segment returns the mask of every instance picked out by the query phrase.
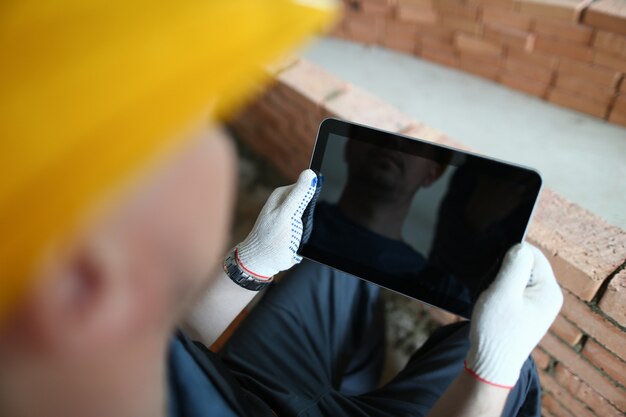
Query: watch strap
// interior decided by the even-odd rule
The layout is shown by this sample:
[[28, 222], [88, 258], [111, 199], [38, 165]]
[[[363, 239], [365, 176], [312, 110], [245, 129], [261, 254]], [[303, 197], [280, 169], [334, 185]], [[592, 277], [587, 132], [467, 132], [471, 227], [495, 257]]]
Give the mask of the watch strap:
[[261, 279], [246, 272], [239, 262], [237, 254], [237, 249], [235, 246], [224, 259], [223, 268], [225, 272], [233, 282], [242, 287], [252, 291], [258, 291], [267, 287], [273, 280], [273, 278], [267, 279]]

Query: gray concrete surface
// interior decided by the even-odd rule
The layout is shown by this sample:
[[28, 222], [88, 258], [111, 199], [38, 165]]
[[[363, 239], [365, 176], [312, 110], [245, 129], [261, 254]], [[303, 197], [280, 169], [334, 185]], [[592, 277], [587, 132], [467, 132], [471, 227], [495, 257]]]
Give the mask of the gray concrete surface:
[[453, 138], [484, 154], [536, 168], [542, 173], [546, 185], [570, 200], [595, 213], [610, 223], [626, 229], [626, 129], [587, 115], [559, 107], [480, 78], [407, 55], [377, 47], [370, 47], [335, 39], [321, 39], [303, 53], [306, 58], [336, 75], [378, 96], [419, 121], [443, 131]]

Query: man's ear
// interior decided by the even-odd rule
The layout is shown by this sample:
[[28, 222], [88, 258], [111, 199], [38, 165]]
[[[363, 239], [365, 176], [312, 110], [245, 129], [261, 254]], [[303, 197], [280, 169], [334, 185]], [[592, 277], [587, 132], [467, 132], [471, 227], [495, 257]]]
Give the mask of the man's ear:
[[44, 270], [42, 278], [29, 303], [29, 318], [32, 322], [31, 330], [39, 341], [54, 349], [62, 349], [68, 352], [85, 348], [106, 333], [101, 327], [106, 324], [106, 318], [114, 312], [108, 310], [114, 309], [111, 299], [116, 296], [118, 282], [114, 280], [116, 268], [120, 267], [114, 256], [101, 245], [84, 245], [80, 249], [62, 258], [56, 265]]
[[424, 188], [428, 187], [442, 176], [446, 169], [448, 165], [438, 164], [440, 163], [431, 162], [428, 172], [426, 176], [422, 185]]

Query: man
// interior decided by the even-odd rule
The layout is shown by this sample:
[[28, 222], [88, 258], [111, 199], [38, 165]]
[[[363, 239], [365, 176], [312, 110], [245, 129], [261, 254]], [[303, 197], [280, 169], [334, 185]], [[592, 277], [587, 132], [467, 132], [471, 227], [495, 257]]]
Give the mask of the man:
[[[243, 286], [266, 286], [271, 275], [298, 262], [291, 249], [302, 208], [310, 198], [314, 175], [306, 170], [296, 185], [275, 191], [248, 239], [228, 253], [230, 277], [223, 271], [234, 186], [234, 159], [231, 145], [220, 132], [194, 124], [209, 105], [199, 99], [200, 92], [215, 91], [203, 83], [203, 71], [193, 71], [174, 88], [142, 89], [149, 83], [171, 80], [162, 73], [184, 62], [198, 64], [197, 54], [178, 56], [198, 34], [233, 22], [230, 7], [186, 3], [157, 10], [134, 3], [108, 14], [110, 2], [63, 6], [22, 2], [8, 7], [1, 45], [19, 71], [4, 76], [2, 129], [15, 134], [14, 142], [3, 141], [3, 155], [15, 158], [4, 165], [9, 172], [0, 188], [4, 240], [0, 335], [0, 416], [113, 416], [220, 415], [273, 415], [273, 397], [262, 395], [240, 372], [247, 359], [233, 352], [222, 360], [175, 331], [189, 313], [187, 324], [207, 347], [256, 293]], [[560, 292], [545, 258], [533, 248], [519, 247], [511, 251], [495, 284], [487, 291], [473, 321], [467, 364], [428, 415], [499, 415], [529, 353], [551, 323], [561, 305]], [[100, 48], [120, 33], [135, 34], [158, 33], [155, 43], [120, 42], [113, 48]], [[180, 139], [178, 146], [150, 146], [157, 137], [154, 126]], [[19, 34], [27, 45], [53, 41], [54, 49], [12, 48]], [[176, 94], [193, 79], [201, 86], [189, 97]], [[124, 45], [138, 47], [124, 60], [111, 58]], [[93, 82], [112, 79], [118, 82], [135, 81], [111, 93], [112, 85]], [[77, 54], [90, 57], [72, 71], [66, 66]], [[281, 26], [283, 34], [289, 32], [288, 23], [303, 10], [295, 7]], [[362, 406], [375, 411], [386, 396], [376, 396]], [[36, 129], [47, 129], [52, 141], [36, 141]], [[169, 110], [157, 118], [145, 109], [160, 105]], [[359, 412], [360, 398], [339, 410]], [[288, 393], [292, 388], [277, 380], [271, 386]], [[529, 290], [525, 289], [532, 268], [537, 281]], [[246, 23], [247, 8], [239, 8], [236, 16]], [[116, 35], [90, 36], [112, 27]], [[176, 95], [176, 106], [157, 100]], [[24, 79], [29, 80], [20, 94], [13, 94]], [[232, 67], [230, 78], [246, 79]], [[132, 173], [121, 189], [110, 189]], [[327, 410], [311, 408], [309, 414], [328, 414]], [[259, 15], [254, 2], [246, 2], [253, 14]], [[305, 372], [308, 364], [304, 363], [292, 372]], [[286, 6], [284, 2], [267, 2], [269, 6]], [[59, 56], [63, 59], [55, 66], [48, 64]], [[140, 159], [150, 153], [151, 165]], [[320, 20], [310, 19], [309, 30]], [[292, 31], [304, 30], [302, 21]], [[280, 24], [280, 12], [271, 16]], [[30, 116], [37, 123], [23, 124]], [[69, 123], [75, 113], [83, 117]], [[64, 91], [70, 102], [59, 99]]]

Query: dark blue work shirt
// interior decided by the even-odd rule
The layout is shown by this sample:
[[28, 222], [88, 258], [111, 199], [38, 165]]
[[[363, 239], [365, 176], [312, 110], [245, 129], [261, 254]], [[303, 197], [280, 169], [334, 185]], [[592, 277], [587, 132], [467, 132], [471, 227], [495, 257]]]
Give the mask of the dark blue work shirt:
[[172, 340], [170, 345], [168, 369], [169, 373], [169, 394], [168, 417], [207, 417], [211, 416], [226, 417], [269, 417], [274, 415], [270, 408], [261, 400], [253, 394], [243, 389], [230, 372], [216, 355], [197, 342], [193, 342], [185, 335], [179, 332]]

